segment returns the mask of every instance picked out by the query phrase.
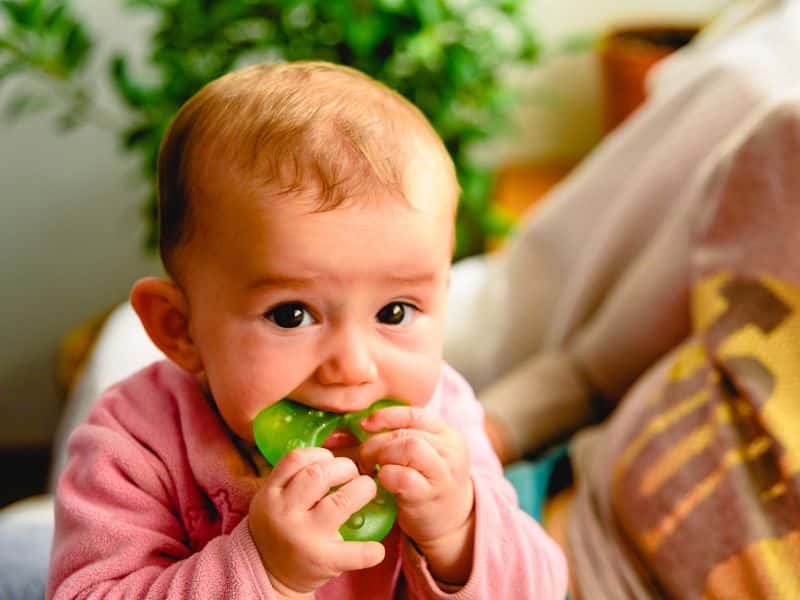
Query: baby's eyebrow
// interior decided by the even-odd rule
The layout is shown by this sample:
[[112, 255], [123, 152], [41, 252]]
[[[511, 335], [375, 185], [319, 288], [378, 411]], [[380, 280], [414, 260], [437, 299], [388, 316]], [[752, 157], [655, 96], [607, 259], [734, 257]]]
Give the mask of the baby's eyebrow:
[[[285, 288], [294, 289], [310, 287], [324, 277], [321, 275], [311, 275], [303, 277], [275, 275], [270, 275], [257, 278], [247, 285], [247, 291], [253, 291], [266, 288]], [[436, 272], [423, 272], [409, 275], [390, 274], [381, 275], [377, 278], [385, 284], [401, 286], [416, 286], [432, 284], [437, 281], [438, 275]]]
[[256, 279], [247, 286], [248, 290], [254, 290], [264, 288], [301, 288], [310, 286], [316, 277], [305, 277], [275, 276], [267, 276]]
[[437, 280], [438, 274], [434, 272], [426, 272], [410, 275], [395, 275], [389, 274], [385, 276], [381, 277], [381, 279], [391, 284], [404, 285], [416, 285], [429, 284], [434, 282]]

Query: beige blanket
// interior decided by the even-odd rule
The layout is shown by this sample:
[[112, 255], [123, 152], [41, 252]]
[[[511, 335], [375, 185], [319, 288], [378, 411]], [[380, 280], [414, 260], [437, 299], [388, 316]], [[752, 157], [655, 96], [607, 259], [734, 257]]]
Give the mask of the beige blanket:
[[446, 357], [473, 382], [486, 406], [509, 430], [518, 453], [534, 451], [594, 420], [599, 398], [619, 406], [605, 425], [580, 433], [571, 448], [579, 488], [570, 517], [567, 548], [577, 596], [586, 600], [662, 598], [800, 599], [800, 173], [800, 0], [751, 3], [753, 13], [668, 59], [654, 76], [652, 96], [635, 117], [609, 138], [532, 214], [508, 249], [490, 260], [483, 287], [460, 316], [463, 328], [450, 330]]
[[617, 401], [643, 372], [685, 339], [690, 330], [688, 230], [702, 172], [712, 169], [726, 140], [755, 111], [800, 81], [800, 1], [737, 2], [746, 10], [734, 9], [702, 37], [661, 63], [651, 78], [652, 96], [630, 120], [608, 137], [529, 217], [505, 251], [488, 259], [487, 271], [477, 292], [456, 290], [446, 338], [445, 357], [475, 386], [488, 411], [494, 414], [511, 434], [518, 453], [535, 450], [592, 420], [594, 397]]
[[800, 598], [800, 91], [757, 116], [725, 152], [697, 190], [690, 247], [692, 335], [632, 388], [606, 427], [580, 435], [573, 445], [573, 461], [580, 488], [570, 517], [569, 544], [570, 561], [579, 598], [776, 599]]

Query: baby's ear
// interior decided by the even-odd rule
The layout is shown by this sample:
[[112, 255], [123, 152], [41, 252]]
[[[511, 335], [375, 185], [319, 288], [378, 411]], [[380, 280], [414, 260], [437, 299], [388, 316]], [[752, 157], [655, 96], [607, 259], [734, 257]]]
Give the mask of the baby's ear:
[[137, 281], [131, 290], [130, 301], [151, 340], [165, 355], [187, 371], [197, 373], [203, 370], [201, 358], [189, 332], [188, 304], [182, 291], [172, 282], [155, 277], [147, 277]]

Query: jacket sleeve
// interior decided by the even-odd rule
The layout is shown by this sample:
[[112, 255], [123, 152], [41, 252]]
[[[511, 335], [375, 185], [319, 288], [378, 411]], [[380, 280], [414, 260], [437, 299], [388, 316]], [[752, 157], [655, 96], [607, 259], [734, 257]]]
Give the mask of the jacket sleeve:
[[483, 411], [465, 380], [448, 368], [445, 393], [443, 397], [443, 416], [448, 423], [463, 434], [468, 444], [475, 495], [476, 526], [471, 574], [466, 584], [460, 588], [439, 585], [430, 573], [425, 560], [408, 540], [404, 540], [403, 567], [408, 586], [408, 597], [417, 599], [481, 599], [492, 598], [497, 600], [527, 598], [564, 600], [567, 589], [567, 572], [565, 558], [555, 542], [549, 538], [536, 521], [519, 508], [515, 491], [509, 481], [504, 478], [501, 466], [483, 430]]
[[47, 597], [58, 599], [77, 598], [256, 598], [271, 599], [275, 597], [244, 518], [229, 534], [216, 536], [200, 550], [191, 547], [187, 530], [172, 500], [178, 492], [171, 476], [156, 451], [125, 429], [107, 406], [98, 408], [87, 423], [77, 428], [69, 443], [69, 462], [59, 482], [56, 497], [56, 523]]

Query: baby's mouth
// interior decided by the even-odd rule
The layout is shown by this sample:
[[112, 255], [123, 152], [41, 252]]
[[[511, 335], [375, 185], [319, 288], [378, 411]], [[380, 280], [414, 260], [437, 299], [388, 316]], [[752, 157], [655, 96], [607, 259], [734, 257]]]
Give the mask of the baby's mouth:
[[357, 447], [360, 442], [350, 431], [342, 429], [336, 429], [326, 438], [322, 446], [332, 451], [339, 450], [350, 447]]

